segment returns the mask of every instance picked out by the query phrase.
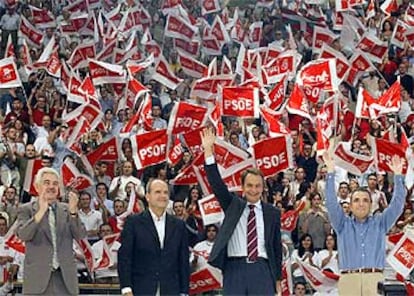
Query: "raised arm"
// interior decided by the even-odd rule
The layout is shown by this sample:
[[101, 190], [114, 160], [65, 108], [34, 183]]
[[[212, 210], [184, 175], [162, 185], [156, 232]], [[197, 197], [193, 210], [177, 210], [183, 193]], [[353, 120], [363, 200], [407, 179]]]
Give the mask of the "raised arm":
[[339, 204], [337, 200], [335, 189], [335, 165], [333, 157], [333, 149], [330, 148], [324, 153], [323, 158], [327, 169], [328, 175], [326, 181], [325, 195], [326, 197], [326, 206], [328, 211], [329, 219], [333, 228], [334, 228], [336, 232], [340, 232], [342, 230], [343, 224], [346, 218], [345, 214], [342, 208]]
[[405, 201], [405, 196], [406, 194], [404, 184], [404, 178], [402, 172], [405, 160], [396, 155], [395, 154], [388, 163], [388, 165], [394, 173], [394, 186], [393, 195], [390, 203], [388, 207], [384, 211], [381, 217], [382, 221], [381, 220], [382, 224], [386, 231], [388, 231], [396, 221], [401, 214], [403, 210]]
[[204, 150], [205, 164], [205, 168], [208, 181], [215, 195], [224, 211], [225, 211], [230, 204], [234, 196], [230, 194], [227, 187], [223, 181], [221, 176], [218, 170], [217, 165], [214, 158], [214, 144], [216, 137], [214, 131], [211, 127], [206, 128], [200, 133], [202, 142], [202, 146]]

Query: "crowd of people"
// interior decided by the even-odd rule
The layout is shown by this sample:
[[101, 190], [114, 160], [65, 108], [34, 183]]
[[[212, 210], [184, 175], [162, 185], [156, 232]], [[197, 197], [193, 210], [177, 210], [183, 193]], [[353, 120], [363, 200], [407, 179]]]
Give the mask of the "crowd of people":
[[[191, 254], [188, 262], [193, 272], [203, 268], [221, 229], [221, 223], [205, 225], [198, 201], [206, 196], [199, 183], [177, 184], [174, 179], [192, 165], [198, 155], [185, 145], [182, 135], [174, 135], [182, 144], [180, 161], [173, 165], [167, 161], [138, 170], [131, 137], [140, 132], [168, 129], [176, 104], [186, 102], [212, 110], [220, 101], [190, 95], [197, 79], [188, 74], [180, 63], [177, 39], [165, 34], [168, 13], [186, 16], [199, 31], [193, 37], [201, 41], [201, 49], [194, 58], [206, 65], [211, 65], [218, 76], [228, 60], [231, 73], [235, 73], [239, 63], [241, 46], [240, 38], [231, 33], [238, 23], [245, 30], [244, 45], [247, 49], [276, 48], [282, 51], [294, 50], [302, 57], [294, 72], [290, 74], [284, 94], [286, 103], [295, 88], [295, 74], [308, 62], [319, 58], [312, 44], [312, 33], [302, 30], [291, 30], [286, 26], [292, 18], [286, 18], [287, 11], [303, 21], [312, 20], [313, 24], [330, 30], [336, 36], [327, 45], [350, 59], [353, 52], [337, 24], [338, 12], [350, 15], [359, 21], [365, 30], [388, 46], [381, 61], [372, 61], [373, 67], [359, 73], [355, 84], [343, 81], [338, 87], [342, 103], [334, 127], [335, 143], [347, 142], [352, 152], [360, 155], [375, 156], [372, 139], [387, 136], [398, 143], [407, 138], [409, 150], [414, 132], [414, 50], [407, 36], [402, 46], [392, 42], [399, 24], [403, 23], [407, 31], [413, 26], [409, 0], [394, 1], [390, 11], [384, 11], [380, 1], [366, 1], [351, 5], [346, 9], [331, 1], [258, 1], [254, 3], [226, 1], [145, 1], [86, 1], [74, 11], [74, 1], [24, 1], [8, 0], [0, 2], [1, 56], [14, 58], [22, 86], [2, 89], [0, 100], [0, 215], [0, 279], [23, 279], [24, 254], [10, 248], [6, 243], [8, 230], [17, 220], [18, 208], [37, 198], [29, 187], [34, 175], [33, 160], [40, 160], [40, 166], [60, 170], [68, 158], [81, 173], [89, 176], [93, 183], [79, 192], [78, 215], [85, 228], [96, 265], [102, 260], [106, 236], [122, 232], [127, 214], [146, 212], [148, 205], [146, 185], [156, 178], [167, 182], [170, 198], [166, 212], [185, 222]], [[327, 195], [328, 169], [323, 159], [317, 155], [318, 129], [314, 120], [328, 95], [322, 95], [317, 103], [310, 103], [307, 117], [280, 107], [280, 124], [284, 124], [292, 144], [288, 148], [293, 157], [293, 166], [266, 179], [261, 201], [280, 210], [281, 216], [288, 211], [299, 209], [297, 224], [293, 231], [282, 229], [281, 239], [284, 245], [283, 260], [289, 260], [294, 285], [292, 293], [299, 295], [316, 292], [299, 263], [304, 262], [319, 269], [341, 275], [337, 245], [338, 225], [328, 213]], [[143, 85], [150, 96], [151, 108], [145, 116], [151, 118], [151, 126], [144, 127], [144, 120], [137, 120], [133, 128], [125, 132], [125, 128], [142, 108], [144, 96], [140, 96], [132, 106], [124, 103], [125, 87], [119, 92], [115, 83], [96, 84], [93, 88], [102, 118], [98, 124], [82, 132], [77, 150], [67, 144], [74, 132], [73, 123], [67, 120], [68, 114], [83, 104], [91, 104], [90, 99], [83, 103], [73, 99], [73, 91], [64, 86], [64, 78], [38, 66], [51, 39], [55, 40], [59, 60], [69, 68], [72, 54], [80, 45], [95, 42], [96, 53], [107, 49], [105, 39], [113, 38], [117, 45], [110, 50], [126, 49], [129, 36], [119, 28], [122, 17], [133, 8], [139, 8], [139, 28], [127, 33], [140, 42], [133, 45], [142, 62], [157, 45], [174, 75], [182, 80], [174, 90], [158, 79], [153, 78], [149, 69], [136, 73], [132, 76]], [[339, 166], [335, 167], [335, 195], [346, 216], [352, 217], [351, 193], [362, 188], [368, 192], [372, 200], [371, 215], [381, 215], [393, 201], [393, 172], [380, 172], [374, 164], [361, 175], [354, 175]], [[271, 137], [270, 126], [261, 118], [223, 117], [219, 120], [223, 125], [222, 138], [238, 151], [246, 152], [251, 158], [254, 144]], [[398, 111], [373, 118], [359, 117], [356, 111], [361, 99], [357, 94], [361, 86], [374, 98], [380, 97], [397, 80], [401, 85], [401, 99]], [[77, 263], [79, 281], [118, 284], [117, 252], [123, 241], [114, 241], [110, 246], [111, 266], [90, 273], [83, 249], [74, 243], [74, 259]], [[230, 39], [221, 44], [219, 56], [210, 55], [204, 48], [204, 31], [218, 15], [227, 26]], [[82, 159], [113, 138], [120, 142], [118, 158], [114, 160], [98, 159], [89, 172]], [[412, 231], [414, 223], [411, 186], [406, 193], [404, 209], [397, 221], [390, 221], [393, 233]], [[87, 11], [96, 18], [92, 34], [82, 30], [68, 32], [67, 26], [72, 25]], [[31, 44], [21, 29], [23, 18], [44, 35], [40, 45]], [[261, 24], [259, 43], [253, 43], [249, 31], [255, 23]], [[90, 76], [88, 67], [80, 67], [72, 74], [82, 81]], [[219, 5], [215, 11], [206, 13], [206, 2]], [[65, 201], [67, 188], [60, 184], [60, 197]], [[112, 53], [101, 62], [116, 63]], [[244, 76], [236, 75], [237, 84], [247, 80]], [[153, 48], [143, 41], [149, 33]], [[40, 22], [47, 15], [52, 19], [47, 24]], [[274, 85], [259, 85], [269, 91]], [[260, 104], [266, 101], [261, 92]], [[334, 287], [327, 293], [338, 293]], [[260, 80], [253, 76], [254, 84]], [[217, 125], [211, 120], [207, 125]]]

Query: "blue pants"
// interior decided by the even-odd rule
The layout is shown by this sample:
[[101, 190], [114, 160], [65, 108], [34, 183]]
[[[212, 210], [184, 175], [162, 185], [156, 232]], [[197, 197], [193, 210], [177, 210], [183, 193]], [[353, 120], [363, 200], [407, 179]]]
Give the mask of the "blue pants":
[[245, 258], [228, 258], [223, 272], [223, 291], [225, 296], [236, 295], [240, 296], [241, 295], [275, 295], [276, 288], [275, 287], [275, 282], [272, 277], [269, 264], [267, 259], [259, 258], [255, 263], [247, 263]]

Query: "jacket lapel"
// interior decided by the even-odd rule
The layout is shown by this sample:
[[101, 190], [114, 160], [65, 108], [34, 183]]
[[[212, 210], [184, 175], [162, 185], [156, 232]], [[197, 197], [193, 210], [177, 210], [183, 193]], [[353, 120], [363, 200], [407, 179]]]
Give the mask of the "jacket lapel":
[[[48, 216], [49, 212], [46, 212], [41, 221], [40, 222], [40, 227], [45, 234], [49, 241], [52, 242], [52, 238], [49, 223]], [[37, 201], [33, 203], [32, 209], [32, 213], [33, 217], [37, 212], [39, 208], [38, 202]]]
[[265, 202], [261, 202], [262, 204], [263, 215], [264, 223], [264, 228], [265, 242], [269, 242], [272, 236], [271, 237], [272, 221], [272, 214], [270, 208], [263, 203]]
[[164, 247], [170, 238], [173, 237], [174, 230], [175, 228], [175, 224], [178, 222], [174, 219], [172, 219], [172, 217], [168, 214], [166, 214], [166, 219], [165, 232]]
[[64, 232], [63, 231], [65, 222], [66, 221], [68, 220], [66, 218], [68, 217], [67, 208], [62, 205], [59, 203], [57, 203], [56, 214], [56, 234], [58, 245], [60, 241], [64, 241], [63, 240], [59, 240], [59, 234]]
[[142, 214], [144, 219], [143, 220], [146, 225], [146, 227], [145, 228], [150, 232], [154, 239], [158, 248], [160, 248], [160, 242], [156, 228], [150, 212], [148, 211], [150, 210], [147, 210]]

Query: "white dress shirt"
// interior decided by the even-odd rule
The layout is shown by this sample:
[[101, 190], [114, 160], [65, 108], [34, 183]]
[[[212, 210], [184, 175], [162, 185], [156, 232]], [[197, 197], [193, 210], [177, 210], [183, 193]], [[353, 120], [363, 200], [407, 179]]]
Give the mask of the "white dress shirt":
[[149, 210], [149, 211], [152, 217], [158, 236], [160, 244], [161, 249], [162, 249], [164, 245], [165, 233], [166, 215], [166, 213], [165, 211], [161, 217], [156, 216], [154, 212], [150, 209]]
[[[233, 233], [230, 238], [227, 249], [228, 257], [248, 257], [247, 248], [247, 226], [248, 218], [250, 210], [248, 206], [253, 203], [247, 203]], [[254, 210], [256, 218], [256, 225], [258, 240], [258, 256], [264, 258], [268, 258], [265, 247], [264, 228], [264, 223], [262, 206], [261, 201], [254, 204], [255, 206]]]

